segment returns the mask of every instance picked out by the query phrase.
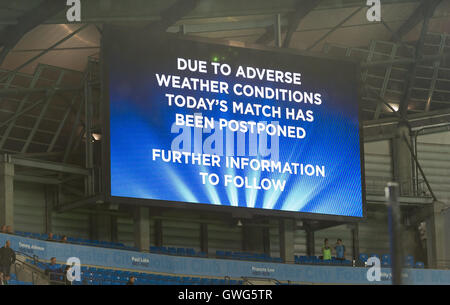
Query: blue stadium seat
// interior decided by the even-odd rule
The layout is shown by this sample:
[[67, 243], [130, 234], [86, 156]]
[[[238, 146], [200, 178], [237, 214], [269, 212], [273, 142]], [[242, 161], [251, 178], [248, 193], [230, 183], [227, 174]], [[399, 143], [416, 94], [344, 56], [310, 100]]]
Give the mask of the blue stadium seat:
[[283, 262], [281, 258], [277, 257], [273, 258], [272, 257], [272, 261], [278, 263], [282, 263]]
[[363, 253], [362, 252], [359, 256], [359, 260], [363, 263], [365, 263], [367, 260], [369, 256], [367, 254]]
[[413, 256], [409, 255], [407, 255], [404, 259], [404, 267], [407, 268], [413, 268], [415, 266], [415, 262]]
[[415, 268], [423, 269], [425, 267], [423, 262], [418, 261], [417, 263], [416, 261]]
[[342, 263], [344, 265], [348, 266], [352, 266], [352, 261], [348, 260], [345, 259]]
[[155, 253], [160, 253], [160, 247], [154, 246], [150, 246], [150, 252]]
[[414, 265], [415, 261], [413, 256], [412, 255], [408, 255], [405, 257], [405, 261], [411, 265]]
[[200, 284], [205, 285], [209, 285], [210, 284], [210, 280], [206, 278], [202, 278], [200, 281]]
[[385, 260], [381, 262], [381, 266], [387, 268], [391, 267], [391, 265], [390, 261], [387, 261]]

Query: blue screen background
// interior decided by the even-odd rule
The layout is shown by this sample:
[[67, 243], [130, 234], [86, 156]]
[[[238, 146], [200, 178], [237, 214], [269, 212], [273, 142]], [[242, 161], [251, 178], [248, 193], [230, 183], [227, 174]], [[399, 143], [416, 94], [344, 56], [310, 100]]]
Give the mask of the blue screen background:
[[[132, 37], [123, 37], [112, 42], [108, 50], [110, 113], [110, 156], [111, 196], [162, 200], [228, 206], [233, 206], [358, 217], [363, 217], [361, 177], [361, 166], [357, 87], [355, 66], [346, 63], [287, 54], [281, 54], [264, 51], [223, 46], [170, 38], [152, 42]], [[233, 100], [249, 103], [256, 103], [314, 111], [314, 123], [240, 115], [216, 111], [203, 111], [203, 115], [208, 117], [259, 121], [277, 121], [281, 124], [305, 127], [308, 136], [304, 139], [279, 137], [279, 161], [325, 165], [326, 177], [261, 172], [184, 164], [167, 163], [160, 160], [153, 161], [150, 154], [153, 148], [170, 150], [172, 141], [177, 134], [171, 133], [176, 113], [193, 114], [200, 111], [167, 106], [166, 93], [189, 95], [198, 98], [217, 98], [227, 100], [229, 107]], [[231, 88], [234, 83], [248, 84], [321, 93], [323, 103], [318, 105], [249, 98], [170, 88], [159, 87], [154, 73], [169, 74], [227, 81]], [[297, 86], [257, 80], [237, 79], [232, 76], [219, 76], [212, 73], [204, 74], [176, 70], [176, 57], [197, 59], [209, 62], [214, 57], [236, 69], [240, 65], [302, 73], [302, 86]], [[200, 171], [219, 174], [230, 174], [257, 178], [286, 179], [286, 186], [283, 192], [272, 190], [254, 190], [230, 186], [202, 184]], [[209, 136], [204, 134], [202, 140]]]

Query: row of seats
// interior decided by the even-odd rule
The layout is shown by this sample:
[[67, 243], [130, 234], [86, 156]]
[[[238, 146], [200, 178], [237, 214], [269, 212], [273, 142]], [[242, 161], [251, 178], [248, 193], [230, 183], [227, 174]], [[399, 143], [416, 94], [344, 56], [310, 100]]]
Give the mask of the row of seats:
[[207, 257], [207, 253], [203, 252], [199, 252], [192, 248], [180, 248], [168, 247], [150, 246], [150, 249], [149, 249], [151, 253], [161, 254], [172, 255], [184, 256], [199, 257]]
[[31, 282], [27, 282], [15, 280], [13, 280], [12, 279], [8, 281], [8, 285], [33, 285], [33, 283]]
[[[222, 251], [218, 250], [215, 257], [220, 258], [256, 261], [273, 262], [282, 263], [281, 258], [274, 258], [265, 254], [241, 252]], [[207, 253], [196, 250], [192, 248], [181, 248], [158, 246], [150, 246], [149, 250], [151, 253], [182, 256], [199, 257], [208, 257]], [[118, 243], [78, 238], [68, 237], [67, 241], [72, 244], [76, 244], [90, 246], [94, 246], [117, 249], [136, 251], [140, 250], [136, 248], [127, 246], [122, 243]], [[48, 234], [33, 233], [20, 231], [16, 231], [15, 234], [29, 238], [44, 240], [48, 240]], [[53, 237], [55, 241], [60, 241], [62, 236], [55, 234]]]
[[[122, 270], [101, 268], [82, 266], [81, 269], [81, 281], [72, 283], [75, 285], [124, 285], [129, 281], [130, 277], [135, 277], [135, 285], [240, 285], [244, 282], [240, 280], [225, 279], [223, 278], [209, 278], [191, 277], [173, 276], [157, 274], [153, 274], [134, 271], [126, 271]], [[33, 263], [44, 271], [47, 267], [46, 263], [29, 261]], [[57, 277], [62, 280], [62, 276]], [[59, 267], [63, 267], [60, 264]]]
[[8, 281], [8, 285], [32, 285], [32, 282], [21, 281], [17, 280], [16, 274], [12, 273], [10, 275], [10, 280]]
[[[266, 254], [224, 251], [218, 250], [216, 252], [216, 258], [241, 260], [258, 261], [283, 263], [282, 262], [281, 258], [273, 258]], [[185, 248], [165, 247], [151, 246], [149, 249], [151, 253], [171, 255], [197, 257], [207, 257], [207, 253], [203, 252], [199, 252], [192, 248]], [[68, 242], [81, 245], [94, 246], [134, 251], [140, 251], [136, 248], [127, 246], [122, 243], [117, 243], [68, 237]], [[349, 260], [338, 260], [333, 257], [331, 260], [324, 261], [315, 256], [295, 256], [295, 263], [300, 264], [321, 264], [344, 265], [352, 265]], [[383, 267], [390, 267], [391, 263], [390, 254], [385, 254], [381, 256], [374, 254], [368, 255], [361, 252], [358, 263], [356, 264], [364, 266], [368, 258], [374, 256], [380, 259]], [[413, 255], [406, 255], [404, 263], [404, 267], [409, 268], [424, 268], [424, 263], [419, 261], [415, 263]], [[47, 234], [32, 233], [19, 231], [15, 231], [16, 235], [44, 240], [48, 238]], [[54, 240], [60, 240], [62, 236], [54, 235]]]
[[[69, 243], [88, 246], [92, 246], [108, 248], [127, 250], [134, 251], [138, 251], [138, 249], [134, 247], [127, 246], [122, 243], [104, 241], [84, 239], [81, 238], [67, 237], [68, 244]], [[15, 234], [24, 237], [37, 239], [44, 240], [48, 240], [48, 234], [34, 233], [20, 231], [16, 231]], [[60, 241], [62, 237], [61, 235], [56, 235], [56, 233], [53, 237], [54, 241]]]
[[81, 267], [81, 273], [82, 283], [93, 285], [99, 284], [106, 285], [115, 285], [126, 284], [130, 277], [135, 277], [135, 285], [166, 285], [168, 284], [175, 285], [239, 285], [243, 283], [242, 281], [221, 278], [209, 278], [191, 277], [173, 276], [158, 274], [154, 274], [131, 271], [126, 271], [120, 270], [89, 267]]
[[217, 250], [216, 253], [216, 258], [227, 259], [244, 260], [255, 261], [274, 262], [278, 263], [282, 263], [282, 259], [278, 258], [272, 257], [266, 254], [242, 252], [238, 252], [226, 251]]
[[333, 256], [331, 260], [323, 260], [316, 256], [295, 256], [293, 261], [297, 264], [304, 264], [325, 265], [332, 265], [347, 266], [351, 266], [352, 262], [348, 260], [339, 260], [334, 257]]
[[[359, 256], [359, 261], [363, 264], [365, 265], [367, 261], [370, 257], [377, 257], [381, 262], [382, 267], [391, 267], [391, 256], [388, 254], [384, 254], [380, 256], [376, 254], [372, 254], [368, 255], [362, 252]], [[414, 256], [410, 255], [406, 255], [404, 259], [404, 267], [407, 268], [423, 268], [425, 267], [424, 263], [419, 261], [415, 262]]]

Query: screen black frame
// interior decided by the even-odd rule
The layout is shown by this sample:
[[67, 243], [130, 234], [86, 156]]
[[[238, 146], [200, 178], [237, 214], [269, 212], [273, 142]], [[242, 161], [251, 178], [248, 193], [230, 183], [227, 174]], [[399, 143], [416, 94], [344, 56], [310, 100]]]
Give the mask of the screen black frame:
[[[362, 205], [363, 217], [301, 212], [229, 206], [222, 206], [204, 203], [199, 203], [127, 197], [119, 197], [111, 195], [111, 181], [110, 142], [110, 107], [109, 84], [109, 65], [106, 61], [108, 48], [105, 48], [105, 36], [112, 35], [117, 30], [128, 29], [124, 26], [104, 25], [101, 43], [101, 78], [102, 102], [102, 133], [107, 136], [102, 136], [102, 188], [106, 202], [142, 206], [162, 208], [174, 208], [226, 213], [277, 217], [312, 220], [333, 221], [345, 223], [354, 222], [359, 222], [367, 218], [366, 187], [365, 181], [363, 127], [362, 119], [361, 94], [361, 69], [360, 62], [351, 58], [334, 57], [327, 54], [320, 54], [304, 51], [282, 48], [277, 48], [248, 43], [207, 38], [195, 37], [187, 35], [183, 35], [167, 33], [160, 33], [155, 35], [166, 35], [182, 40], [188, 40], [208, 44], [214, 44], [229, 47], [247, 48], [259, 50], [269, 51], [279, 56], [283, 54], [299, 55], [332, 61], [346, 62], [350, 65], [353, 65], [356, 72], [358, 108], [359, 138], [360, 146], [361, 182]], [[151, 33], [149, 33], [149, 39], [151, 39]]]

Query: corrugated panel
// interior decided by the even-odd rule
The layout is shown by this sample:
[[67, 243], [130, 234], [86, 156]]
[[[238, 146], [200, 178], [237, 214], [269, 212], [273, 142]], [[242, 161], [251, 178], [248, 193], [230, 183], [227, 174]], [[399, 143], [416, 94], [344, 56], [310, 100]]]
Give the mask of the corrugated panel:
[[[444, 240], [448, 241], [449, 239], [450, 241], [450, 210], [446, 209], [442, 214], [443, 214], [444, 222]], [[450, 259], [450, 243], [448, 242], [446, 242], [444, 247], [445, 247], [444, 253], [446, 254], [443, 256], [447, 258], [447, 265], [448, 263], [450, 268], [450, 260], [448, 260], [449, 257]]]
[[44, 233], [45, 229], [45, 192], [42, 185], [38, 184], [15, 182], [14, 185], [14, 230], [38, 233]]
[[[134, 222], [132, 217], [120, 216], [122, 217], [117, 217], [117, 228], [118, 242], [124, 243], [126, 245], [130, 246], [134, 246], [135, 242], [134, 237]], [[152, 243], [154, 239], [153, 237], [154, 227], [154, 223], [153, 219], [150, 219], [150, 241], [152, 245]]]
[[301, 230], [297, 229], [294, 232], [294, 254], [297, 255], [305, 255], [307, 254], [306, 239], [306, 234], [305, 230]]
[[89, 238], [89, 214], [75, 211], [68, 212], [60, 213], [52, 212], [52, 231], [54, 234], [65, 235], [72, 237], [83, 238]]
[[[324, 244], [324, 239], [327, 238], [328, 240], [328, 245], [333, 248], [334, 248], [338, 238], [342, 239], [343, 243], [346, 247], [346, 255], [347, 259], [350, 259], [352, 255], [352, 239], [351, 230], [345, 225], [342, 225], [334, 227], [325, 229], [318, 231], [316, 231], [314, 236], [315, 242], [315, 251], [316, 255], [322, 255], [322, 248]], [[332, 252], [333, 257], [335, 255], [334, 250]], [[306, 253], [306, 246], [305, 251]], [[305, 238], [306, 241], [306, 235]]]
[[365, 162], [365, 170], [366, 186], [366, 190], [368, 194], [384, 194], [384, 187], [388, 181], [391, 181], [393, 171], [392, 162], [390, 143], [387, 139], [384, 141], [370, 142], [364, 144], [365, 156], [364, 154]]
[[[269, 228], [269, 233], [270, 249], [270, 253], [271, 257], [280, 257], [280, 246], [279, 231], [278, 222], [277, 220], [275, 226]], [[272, 223], [271, 223], [272, 225], [274, 224]]]
[[228, 223], [220, 224], [215, 223], [213, 224], [208, 224], [208, 246], [210, 254], [215, 254], [216, 250], [237, 251], [241, 251], [242, 247], [242, 227], [233, 226]]
[[[417, 145], [417, 154], [419, 162], [432, 189], [438, 199], [445, 202], [450, 202], [450, 144], [441, 144], [418, 142], [426, 140], [426, 138], [419, 138]], [[419, 173], [419, 179], [423, 179], [420, 175]], [[423, 186], [424, 190], [427, 188]]]
[[[280, 243], [279, 234], [278, 221], [276, 221], [271, 223], [272, 227], [270, 229], [270, 248], [272, 257], [280, 257]], [[294, 255], [306, 255], [306, 233], [304, 230], [296, 229], [294, 231]]]
[[200, 224], [196, 222], [190, 222], [179, 220], [169, 220], [163, 219], [162, 224], [163, 246], [170, 247], [182, 247], [193, 248], [200, 251]]
[[373, 253], [380, 255], [387, 254], [390, 252], [389, 236], [388, 225], [387, 212], [377, 211], [378, 212], [370, 211], [367, 214], [367, 219], [359, 224], [359, 247], [360, 253], [372, 254]]

